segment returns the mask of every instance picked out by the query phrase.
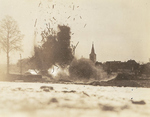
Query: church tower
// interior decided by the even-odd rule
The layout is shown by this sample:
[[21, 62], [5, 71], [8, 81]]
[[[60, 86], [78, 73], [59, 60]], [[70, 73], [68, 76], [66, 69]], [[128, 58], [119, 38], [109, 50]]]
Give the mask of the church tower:
[[96, 56], [94, 48], [94, 44], [92, 44], [92, 47], [91, 52], [89, 56], [90, 60], [93, 61], [94, 65], [96, 62]]

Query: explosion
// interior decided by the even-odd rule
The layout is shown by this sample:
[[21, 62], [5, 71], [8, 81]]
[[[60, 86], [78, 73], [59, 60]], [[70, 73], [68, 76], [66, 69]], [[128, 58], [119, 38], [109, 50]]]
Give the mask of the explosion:
[[78, 60], [74, 59], [70, 65], [69, 68], [70, 77], [80, 80], [78, 79], [87, 79], [89, 80], [90, 78], [95, 79], [101, 79], [101, 73], [100, 69], [97, 69], [92, 61], [88, 59], [82, 58]]
[[69, 77], [68, 67], [64, 68], [62, 68], [59, 66], [52, 66], [48, 71], [48, 72], [53, 78], [60, 79], [65, 79]]
[[99, 67], [97, 68], [94, 63], [90, 60], [85, 58], [80, 58], [82, 59], [74, 59], [71, 63], [71, 64], [64, 68], [63, 68], [59, 66], [54, 66], [49, 69], [49, 73], [53, 78], [58, 79], [66, 79], [76, 81], [86, 81], [97, 80], [95, 81], [108, 80], [116, 77], [113, 75], [109, 76], [102, 68], [103, 67]]
[[[93, 62], [88, 59], [83, 59], [85, 58], [79, 59], [80, 60], [75, 59], [75, 51], [76, 47], [77, 46], [79, 42], [75, 46], [71, 44], [71, 35], [74, 35], [74, 31], [73, 34], [70, 30], [71, 22], [75, 22], [83, 19], [83, 17], [79, 15], [72, 15], [67, 13], [67, 10], [64, 14], [63, 19], [64, 19], [63, 25], [60, 25], [63, 20], [58, 17], [60, 15], [53, 11], [57, 11], [61, 12], [63, 11], [59, 11], [59, 7], [63, 5], [55, 4], [57, 3], [46, 6], [46, 13], [44, 9], [44, 5], [41, 1], [39, 4], [40, 13], [42, 9], [42, 11], [47, 14], [48, 18], [45, 18], [43, 22], [45, 22], [45, 27], [44, 31], [40, 26], [40, 29], [42, 29], [41, 34], [42, 38], [41, 43], [42, 45], [39, 47], [35, 47], [35, 53], [33, 57], [33, 60], [35, 63], [36, 68], [43, 71], [49, 71], [44, 73], [47, 73], [42, 75], [48, 75], [48, 74], [54, 78], [60, 78], [81, 79], [88, 79], [86, 80], [93, 79], [98, 80], [102, 79], [106, 77], [106, 73], [101, 69], [103, 68], [96, 68]], [[79, 6], [75, 6], [72, 2], [70, 6], [69, 4], [69, 9], [71, 8], [72, 9], [72, 13], [75, 13], [76, 10], [80, 10]], [[37, 28], [39, 27], [39, 19], [36, 19], [35, 22], [34, 27]], [[36, 34], [39, 31], [35, 31], [35, 36], [34, 43], [35, 43], [36, 38]], [[83, 28], [85, 28], [87, 24], [83, 24]], [[55, 27], [57, 24], [58, 30], [58, 32]], [[69, 21], [70, 22], [70, 26], [68, 26]], [[65, 22], [66, 23], [66, 22], [68, 23], [64, 25]], [[46, 22], [48, 21], [49, 23]]]

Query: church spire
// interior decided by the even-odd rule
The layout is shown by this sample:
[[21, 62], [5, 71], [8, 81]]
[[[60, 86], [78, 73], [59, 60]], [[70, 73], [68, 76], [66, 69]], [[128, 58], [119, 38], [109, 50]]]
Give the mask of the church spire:
[[94, 43], [92, 43], [92, 47], [91, 52], [89, 56], [90, 60], [93, 61], [94, 64], [96, 61], [96, 56], [94, 48]]
[[94, 43], [92, 43], [92, 46], [91, 53], [95, 54], [94, 45]]

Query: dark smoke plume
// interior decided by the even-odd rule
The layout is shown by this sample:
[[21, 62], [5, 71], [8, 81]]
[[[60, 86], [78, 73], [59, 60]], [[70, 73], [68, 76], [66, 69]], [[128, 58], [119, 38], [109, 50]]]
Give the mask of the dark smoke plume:
[[73, 55], [73, 51], [70, 45], [70, 38], [71, 40], [70, 32], [70, 28], [68, 26], [64, 26], [58, 25], [59, 32], [58, 33], [50, 28], [47, 30], [42, 31], [41, 35], [42, 37], [42, 46], [34, 48], [34, 56], [30, 59], [35, 63], [36, 69], [37, 69], [46, 71], [54, 65], [59, 66], [62, 68], [64, 68], [70, 64], [74, 57]]
[[97, 69], [92, 61], [88, 59], [83, 58], [78, 60], [74, 59], [70, 65], [69, 70], [70, 77], [73, 78], [80, 80], [81, 79], [87, 79], [89, 80], [91, 78], [97, 80], [101, 79], [101, 73], [102, 73], [100, 69]]
[[60, 30], [57, 34], [57, 40], [54, 51], [53, 54], [54, 52], [54, 59], [55, 63], [62, 67], [66, 67], [65, 66], [70, 64], [74, 57], [73, 54], [72, 49], [70, 45], [70, 38], [71, 40], [70, 32], [70, 28], [67, 26], [62, 26], [58, 25], [59, 30]]

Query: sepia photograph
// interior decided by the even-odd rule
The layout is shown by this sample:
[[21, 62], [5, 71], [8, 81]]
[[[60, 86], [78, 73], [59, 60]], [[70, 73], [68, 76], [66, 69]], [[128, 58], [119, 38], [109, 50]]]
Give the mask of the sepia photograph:
[[150, 117], [150, 32], [150, 0], [0, 0], [0, 117], [129, 117]]

